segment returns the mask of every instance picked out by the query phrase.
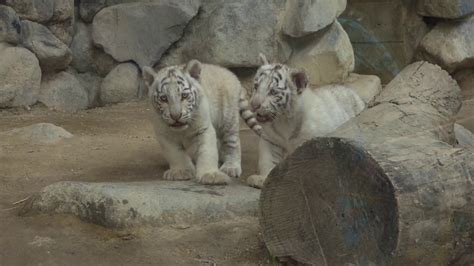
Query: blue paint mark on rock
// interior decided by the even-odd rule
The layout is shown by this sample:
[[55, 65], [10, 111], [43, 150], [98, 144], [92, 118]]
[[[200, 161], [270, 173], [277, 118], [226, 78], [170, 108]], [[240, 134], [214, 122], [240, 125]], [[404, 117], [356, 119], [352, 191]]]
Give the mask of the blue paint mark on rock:
[[351, 40], [357, 36], [357, 39], [362, 39], [364, 46], [358, 46], [353, 42], [356, 61], [356, 71], [361, 68], [369, 69], [375, 72], [369, 74], [376, 74], [380, 72], [388, 72], [393, 77], [397, 75], [400, 71], [400, 68], [397, 64], [389, 49], [385, 46], [383, 42], [380, 42], [374, 34], [357, 21], [349, 18], [339, 18], [338, 20], [348, 34]]

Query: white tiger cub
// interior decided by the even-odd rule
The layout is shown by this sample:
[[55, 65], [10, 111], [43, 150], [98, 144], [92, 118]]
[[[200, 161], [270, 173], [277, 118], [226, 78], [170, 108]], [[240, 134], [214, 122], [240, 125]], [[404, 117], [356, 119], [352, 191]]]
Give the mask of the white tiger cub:
[[257, 119], [263, 128], [259, 143], [258, 175], [251, 175], [246, 182], [251, 186], [261, 188], [269, 172], [283, 159], [294, 151], [298, 146], [315, 137], [326, 135], [359, 113], [365, 108], [365, 104], [357, 94], [349, 88], [337, 85], [333, 85], [315, 89], [308, 88], [308, 79], [306, 73], [302, 70], [292, 69], [282, 64], [269, 64], [264, 55], [260, 54], [263, 64], [258, 70], [255, 76], [253, 92], [250, 101], [251, 108], [257, 115]]
[[[229, 176], [238, 178], [241, 174], [241, 152], [239, 134], [239, 110], [251, 129], [259, 133], [260, 128], [252, 114], [248, 109], [248, 103], [243, 96], [243, 89], [237, 77], [228, 70], [214, 65], [202, 64], [196, 60], [192, 60], [186, 65], [174, 66], [163, 68], [157, 73], [150, 67], [143, 67], [143, 77], [148, 88], [154, 111], [153, 123], [157, 139], [170, 168], [164, 174], [163, 178], [167, 180], [187, 180], [195, 177], [199, 183], [217, 185], [227, 184], [230, 180]], [[218, 167], [220, 158], [222, 165]]]

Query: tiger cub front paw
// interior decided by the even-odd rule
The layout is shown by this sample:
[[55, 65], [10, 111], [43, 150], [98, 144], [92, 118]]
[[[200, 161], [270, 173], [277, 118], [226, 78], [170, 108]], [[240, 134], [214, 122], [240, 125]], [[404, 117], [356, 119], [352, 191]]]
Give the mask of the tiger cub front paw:
[[224, 163], [220, 168], [221, 171], [226, 174], [230, 177], [239, 178], [242, 172], [240, 165], [234, 165], [230, 163]]
[[164, 172], [163, 179], [168, 180], [188, 180], [193, 178], [194, 176], [193, 171], [186, 169], [170, 169]]
[[266, 177], [261, 175], [251, 175], [247, 180], [247, 184], [252, 187], [259, 188], [261, 189], [263, 186], [264, 182], [266, 179]]
[[206, 173], [200, 177], [198, 177], [197, 181], [202, 184], [209, 185], [224, 185], [229, 184], [230, 180], [229, 176], [224, 173], [220, 171], [216, 171], [214, 172]]

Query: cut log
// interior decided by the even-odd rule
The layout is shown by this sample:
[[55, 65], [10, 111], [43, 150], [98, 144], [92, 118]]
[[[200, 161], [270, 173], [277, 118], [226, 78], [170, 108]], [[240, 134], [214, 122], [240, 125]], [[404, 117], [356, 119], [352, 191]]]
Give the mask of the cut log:
[[416, 62], [403, 70], [376, 99], [372, 106], [328, 136], [314, 139], [301, 146], [271, 172], [266, 181], [260, 197], [260, 218], [264, 240], [270, 252], [275, 256], [315, 265], [444, 265], [472, 252], [474, 235], [472, 231], [474, 196], [473, 184], [474, 168], [474, 151], [453, 147], [453, 118], [460, 108], [460, 89], [448, 73], [437, 66], [424, 62]]

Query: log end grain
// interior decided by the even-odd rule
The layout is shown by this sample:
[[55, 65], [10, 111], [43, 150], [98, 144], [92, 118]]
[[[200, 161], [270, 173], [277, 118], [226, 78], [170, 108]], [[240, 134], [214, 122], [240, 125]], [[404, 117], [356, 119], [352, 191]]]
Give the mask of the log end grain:
[[398, 239], [398, 219], [396, 195], [390, 181], [378, 163], [362, 148], [354, 141], [338, 138], [319, 138], [308, 142], [299, 148], [286, 160], [272, 171], [262, 191], [260, 200], [261, 220], [265, 241], [271, 253], [278, 257], [290, 257], [300, 262], [318, 265], [343, 265], [347, 263], [366, 265], [373, 263], [380, 265], [390, 261]]

